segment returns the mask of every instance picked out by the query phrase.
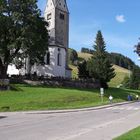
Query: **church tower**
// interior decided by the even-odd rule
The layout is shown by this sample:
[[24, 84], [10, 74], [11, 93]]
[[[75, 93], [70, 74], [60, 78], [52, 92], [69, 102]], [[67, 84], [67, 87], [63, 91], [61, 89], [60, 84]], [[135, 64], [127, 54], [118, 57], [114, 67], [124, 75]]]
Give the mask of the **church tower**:
[[45, 67], [39, 66], [36, 67], [36, 71], [38, 75], [42, 75], [46, 76], [47, 75], [56, 77], [60, 77], [71, 78], [71, 69], [69, 69], [68, 64], [68, 55], [69, 37], [69, 13], [67, 5], [66, 0], [48, 0], [47, 3], [45, 10], [44, 17], [45, 19], [48, 23], [48, 27], [47, 27], [49, 34], [49, 48], [44, 59], [45, 59]]

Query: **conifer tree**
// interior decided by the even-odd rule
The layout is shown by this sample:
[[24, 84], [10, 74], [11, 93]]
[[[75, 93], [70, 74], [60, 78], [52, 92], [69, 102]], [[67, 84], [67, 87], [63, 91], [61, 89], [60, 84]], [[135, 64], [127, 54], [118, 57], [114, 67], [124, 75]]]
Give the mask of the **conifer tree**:
[[[136, 50], [135, 51], [138, 55], [139, 57], [140, 55], [140, 43], [139, 41], [137, 45], [135, 45]], [[140, 41], [140, 38], [139, 39]]]
[[98, 31], [96, 38], [95, 45], [93, 46], [94, 50], [93, 56], [92, 57], [88, 62], [87, 68], [90, 74], [90, 76], [94, 78], [100, 82], [100, 86], [104, 88], [108, 88], [108, 84], [107, 84], [114, 76], [115, 78], [115, 75], [114, 68], [113, 68], [111, 63], [108, 58], [106, 50], [106, 46], [102, 35], [101, 31]]
[[82, 79], [86, 79], [90, 78], [89, 73], [89, 71], [87, 69], [87, 61], [85, 59], [84, 61], [78, 64], [78, 77]]
[[135, 89], [139, 89], [140, 87], [140, 68], [137, 66], [135, 66], [132, 71], [132, 74], [130, 78], [130, 88]]

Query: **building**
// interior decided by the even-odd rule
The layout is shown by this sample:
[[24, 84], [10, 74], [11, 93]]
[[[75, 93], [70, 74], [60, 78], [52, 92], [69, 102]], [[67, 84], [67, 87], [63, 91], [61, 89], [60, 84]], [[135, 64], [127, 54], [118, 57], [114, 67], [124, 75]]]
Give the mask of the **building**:
[[[49, 48], [47, 52], [46, 50], [46, 54], [44, 58], [45, 65], [44, 66], [40, 65], [34, 65], [31, 69], [31, 73], [35, 73], [39, 76], [47, 76], [60, 77], [71, 78], [71, 70], [68, 66], [68, 55], [69, 37], [69, 13], [67, 5], [66, 0], [48, 0], [47, 3], [44, 14], [45, 19], [48, 23], [48, 30], [50, 38], [49, 39]], [[28, 69], [29, 64], [26, 63], [26, 68]], [[21, 74], [25, 73], [24, 74], [27, 72], [22, 70]]]

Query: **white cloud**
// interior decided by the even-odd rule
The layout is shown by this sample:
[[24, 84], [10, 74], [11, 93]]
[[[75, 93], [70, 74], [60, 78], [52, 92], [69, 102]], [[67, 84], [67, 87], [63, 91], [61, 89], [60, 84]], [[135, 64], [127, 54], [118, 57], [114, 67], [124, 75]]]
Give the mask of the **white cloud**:
[[116, 21], [122, 23], [126, 22], [124, 15], [117, 15], [116, 17]]

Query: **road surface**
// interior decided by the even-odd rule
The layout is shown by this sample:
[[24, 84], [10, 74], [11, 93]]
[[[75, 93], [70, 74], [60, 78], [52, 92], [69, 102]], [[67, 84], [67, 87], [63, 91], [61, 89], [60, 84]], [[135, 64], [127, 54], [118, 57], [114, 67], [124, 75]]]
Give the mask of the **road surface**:
[[140, 103], [139, 102], [135, 103], [107, 108], [97, 110], [83, 111], [78, 112], [60, 113], [47, 114], [44, 112], [35, 112], [31, 113], [27, 112], [13, 113], [0, 113], [0, 140], [110, 140], [115, 137], [127, 131], [140, 125]]

